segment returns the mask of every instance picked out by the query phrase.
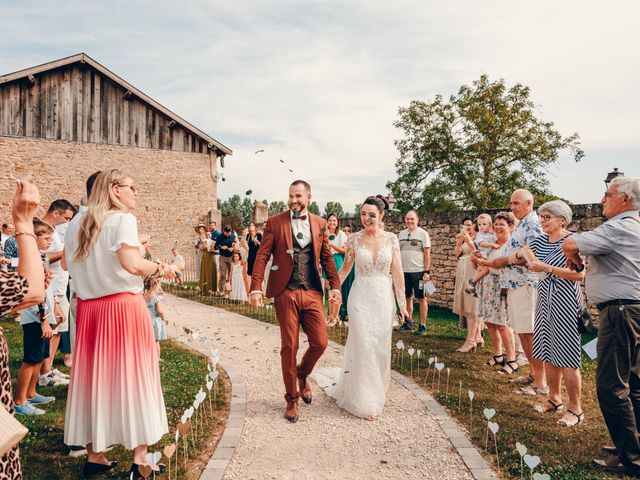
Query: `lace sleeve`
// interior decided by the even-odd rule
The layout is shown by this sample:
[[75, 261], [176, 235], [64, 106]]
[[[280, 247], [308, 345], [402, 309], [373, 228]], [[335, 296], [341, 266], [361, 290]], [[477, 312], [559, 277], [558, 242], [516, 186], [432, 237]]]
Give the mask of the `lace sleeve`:
[[356, 233], [349, 235], [345, 244], [346, 251], [344, 260], [343, 264], [338, 273], [339, 275], [341, 285], [342, 284], [350, 272], [353, 267], [355, 260], [355, 239]]
[[406, 309], [405, 287], [404, 280], [404, 275], [403, 271], [398, 238], [392, 234], [392, 253], [391, 272], [395, 296], [398, 305], [401, 310]]

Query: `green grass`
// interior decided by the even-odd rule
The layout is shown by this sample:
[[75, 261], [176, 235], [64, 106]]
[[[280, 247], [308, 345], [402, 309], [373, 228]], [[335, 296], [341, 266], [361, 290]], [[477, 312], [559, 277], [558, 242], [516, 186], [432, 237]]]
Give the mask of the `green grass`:
[[[485, 451], [487, 421], [482, 413], [484, 408], [493, 408], [498, 413], [491, 419], [500, 425], [497, 439], [501, 470], [506, 478], [520, 478], [520, 458], [515, 449], [517, 441], [527, 446], [529, 455], [539, 455], [543, 463], [534, 471], [549, 474], [553, 480], [619, 479], [624, 477], [604, 474], [591, 467], [590, 463], [593, 458], [603, 458], [602, 445], [611, 443], [597, 402], [595, 390], [595, 363], [583, 355], [582, 375], [583, 379], [582, 405], [586, 420], [582, 425], [569, 429], [555, 425], [561, 415], [539, 414], [532, 409], [534, 403], [544, 401], [543, 397], [524, 397], [513, 394], [515, 387], [506, 377], [496, 374], [497, 368], [483, 366], [491, 354], [487, 331], [484, 333], [486, 346], [473, 353], [464, 354], [454, 351], [464, 343], [466, 331], [458, 328], [458, 318], [446, 309], [431, 307], [429, 313], [429, 331], [427, 337], [419, 337], [412, 333], [393, 333], [392, 368], [408, 376], [431, 393], [468, 430], [471, 440], [488, 459], [495, 459], [495, 450], [491, 442], [489, 450]], [[219, 307], [270, 323], [277, 323], [274, 308], [256, 310], [247, 305], [211, 296], [203, 296], [192, 290], [179, 290], [169, 287], [166, 290], [191, 299]], [[433, 379], [433, 368], [428, 369], [428, 359], [433, 355], [446, 365], [440, 376], [440, 388], [438, 391], [437, 376]], [[346, 328], [329, 328], [329, 336], [340, 344], [346, 341]], [[406, 350], [410, 347], [422, 350], [419, 370], [415, 354], [412, 374], [410, 360]], [[406, 347], [401, 362], [395, 345], [400, 338]], [[476, 393], [470, 418], [468, 390]], [[450, 368], [449, 390], [446, 394], [446, 367]], [[528, 374], [528, 367], [521, 367], [518, 375]], [[583, 344], [592, 339], [595, 335], [584, 335]], [[414, 313], [414, 320], [418, 321], [417, 304]], [[526, 465], [523, 472], [528, 479], [529, 472]], [[569, 399], [563, 391], [564, 402]], [[461, 381], [463, 394], [459, 395]]]
[[[45, 415], [32, 417], [22, 416], [17, 417], [29, 430], [29, 434], [20, 444], [24, 478], [29, 480], [82, 479], [81, 473], [86, 457], [75, 459], [68, 457], [63, 443], [64, 431], [64, 421], [67, 391], [66, 387], [50, 388], [38, 387], [39, 393], [56, 396], [56, 401], [43, 407], [46, 411]], [[203, 385], [203, 381], [208, 372], [206, 358], [171, 341], [163, 341], [161, 356], [164, 360], [161, 364], [161, 378], [170, 431], [161, 442], [149, 448], [151, 452], [161, 451], [164, 446], [174, 442], [175, 427], [183, 413], [192, 403], [195, 395]], [[216, 405], [215, 418], [205, 424], [205, 435], [190, 451], [198, 452], [206, 448], [211, 451], [217, 442], [213, 438], [205, 439], [212, 436], [219, 437], [219, 433], [226, 422], [228, 397], [225, 393], [225, 382], [219, 382], [219, 392]], [[3, 321], [2, 325], [9, 344], [11, 370], [15, 388], [15, 379], [22, 360], [22, 329], [18, 323], [11, 321]], [[123, 478], [132, 463], [132, 453], [121, 447], [116, 447], [106, 455], [120, 464], [117, 468], [105, 475], [94, 477], [98, 479]], [[193, 474], [191, 464], [187, 474], [181, 466], [181, 478], [191, 478]], [[62, 371], [69, 373], [64, 366], [56, 365]], [[179, 460], [182, 466], [182, 454]]]

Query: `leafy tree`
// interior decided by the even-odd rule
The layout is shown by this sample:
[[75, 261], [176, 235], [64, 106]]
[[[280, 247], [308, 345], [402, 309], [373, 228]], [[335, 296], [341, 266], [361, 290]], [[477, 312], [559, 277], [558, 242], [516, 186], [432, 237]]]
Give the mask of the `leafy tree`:
[[241, 206], [242, 202], [240, 196], [236, 194], [226, 200], [219, 202], [219, 209], [221, 212], [222, 216], [235, 216], [242, 217], [242, 211]]
[[253, 203], [249, 197], [245, 197], [241, 205], [241, 210], [243, 225], [246, 226], [253, 220]]
[[269, 204], [269, 210], [268, 208], [269, 214], [270, 216], [275, 215], [282, 212], [286, 209], [287, 205], [284, 201], [274, 201]]
[[326, 203], [324, 211], [324, 217], [326, 218], [329, 214], [334, 213], [340, 218], [344, 217], [344, 210], [342, 206], [339, 202], [333, 202], [331, 201]]
[[312, 202], [308, 205], [307, 210], [311, 213], [318, 215], [320, 215], [320, 210], [316, 202], [317, 201], [310, 201]]
[[484, 75], [469, 86], [463, 86], [448, 101], [438, 94], [432, 102], [412, 101], [409, 106], [399, 108], [399, 118], [393, 125], [402, 131], [403, 137], [395, 142], [399, 155], [396, 166], [398, 178], [386, 184], [398, 201], [395, 207], [403, 211], [413, 208], [420, 210], [443, 210], [500, 208], [508, 206], [510, 193], [517, 188], [527, 188], [539, 199], [552, 197], [547, 176], [549, 167], [557, 162], [560, 150], [570, 149], [577, 163], [584, 156], [577, 133], [564, 138], [551, 123], [536, 118], [536, 106], [530, 98], [530, 89], [519, 83], [508, 89], [503, 79], [492, 82]]

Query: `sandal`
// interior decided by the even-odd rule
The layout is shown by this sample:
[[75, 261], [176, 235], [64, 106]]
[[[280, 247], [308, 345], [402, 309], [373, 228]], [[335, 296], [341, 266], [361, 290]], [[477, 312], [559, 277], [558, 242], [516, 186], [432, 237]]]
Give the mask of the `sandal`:
[[583, 412], [579, 413], [580, 414], [576, 413], [571, 410], [567, 410], [567, 413], [558, 421], [558, 425], [564, 426], [568, 428], [578, 425], [584, 422], [585, 418]]
[[[512, 360], [514, 361], [508, 361], [504, 364], [503, 368], [498, 371], [497, 373], [503, 375], [510, 375], [518, 371], [519, 367], [519, 366], [516, 360]], [[515, 369], [514, 367], [515, 364]]]
[[541, 395], [548, 395], [549, 391], [549, 387], [541, 388], [533, 384], [520, 388], [515, 390], [514, 393], [518, 395], [532, 396]]
[[530, 375], [526, 376], [522, 376], [515, 379], [515, 383], [519, 385], [530, 385], [534, 383], [534, 378]]
[[549, 399], [548, 398], [544, 404], [534, 404], [533, 409], [539, 413], [553, 413], [558, 412], [563, 410], [563, 402], [556, 403]]
[[[498, 365], [503, 366], [505, 365], [505, 358], [506, 358], [505, 354], [501, 354], [499, 355], [495, 355], [493, 356], [487, 361], [485, 363], [486, 366], [494, 366]], [[501, 358], [503, 360], [498, 360]]]

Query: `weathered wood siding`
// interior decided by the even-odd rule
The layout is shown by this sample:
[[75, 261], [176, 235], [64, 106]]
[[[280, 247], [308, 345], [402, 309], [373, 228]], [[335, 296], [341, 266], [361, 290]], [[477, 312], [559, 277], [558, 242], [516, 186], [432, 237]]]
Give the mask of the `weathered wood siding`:
[[0, 85], [0, 135], [8, 135], [59, 140], [107, 144], [199, 153], [207, 153], [207, 143], [177, 124], [170, 126], [171, 119], [142, 101], [133, 95], [126, 97], [126, 90], [88, 65], [77, 63], [36, 74], [33, 86], [27, 77]]

